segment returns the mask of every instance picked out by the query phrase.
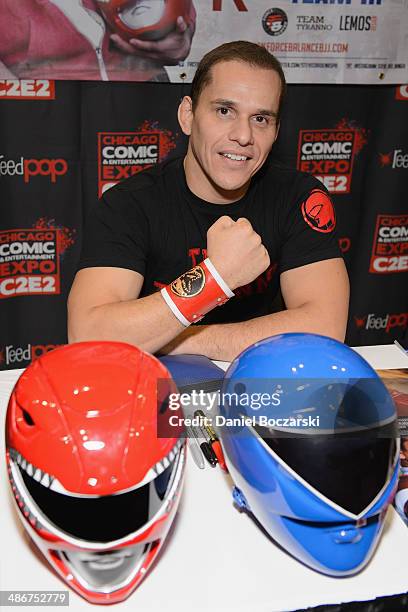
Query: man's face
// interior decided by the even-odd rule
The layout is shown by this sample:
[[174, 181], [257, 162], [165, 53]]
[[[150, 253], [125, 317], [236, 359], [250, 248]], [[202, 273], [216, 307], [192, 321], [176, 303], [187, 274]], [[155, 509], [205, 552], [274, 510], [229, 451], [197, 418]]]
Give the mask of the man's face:
[[[222, 203], [239, 199], [247, 190], [251, 177], [260, 169], [271, 149], [277, 135], [278, 127], [276, 120], [281, 86], [278, 74], [272, 70], [258, 68], [240, 61], [227, 61], [216, 64], [211, 70], [212, 80], [202, 91], [194, 112], [185, 112], [186, 122], [181, 121], [184, 132], [190, 136], [189, 147], [186, 159], [186, 174], [189, 187], [196, 195], [211, 202]], [[183, 105], [189, 105], [189, 98], [185, 98], [181, 104], [179, 116], [183, 120]]]

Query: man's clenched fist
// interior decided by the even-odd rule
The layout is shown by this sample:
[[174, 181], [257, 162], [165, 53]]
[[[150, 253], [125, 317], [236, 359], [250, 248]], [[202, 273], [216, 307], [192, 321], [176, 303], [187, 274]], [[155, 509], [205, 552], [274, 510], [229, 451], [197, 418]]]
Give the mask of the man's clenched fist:
[[254, 230], [250, 222], [245, 218], [239, 218], [236, 222], [227, 216], [222, 216], [210, 227], [207, 233], [207, 254], [214, 266], [231, 290], [250, 283], [269, 267], [270, 261], [268, 253], [262, 242], [260, 237]]

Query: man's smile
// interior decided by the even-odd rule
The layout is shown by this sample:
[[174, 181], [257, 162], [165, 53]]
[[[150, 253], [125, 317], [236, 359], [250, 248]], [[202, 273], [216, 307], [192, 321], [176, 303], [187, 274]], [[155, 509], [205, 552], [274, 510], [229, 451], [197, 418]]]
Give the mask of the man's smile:
[[226, 158], [231, 160], [240, 162], [242, 161], [246, 161], [250, 159], [252, 159], [248, 156], [242, 155], [234, 153], [224, 152], [223, 152], [219, 154]]

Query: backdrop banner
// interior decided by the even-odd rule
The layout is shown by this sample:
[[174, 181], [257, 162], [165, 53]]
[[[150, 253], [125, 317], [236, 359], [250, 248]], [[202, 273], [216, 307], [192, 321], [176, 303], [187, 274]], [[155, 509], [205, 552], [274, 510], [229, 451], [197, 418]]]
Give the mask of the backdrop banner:
[[[192, 75], [195, 66], [205, 52], [223, 42], [236, 39], [246, 39], [263, 45], [281, 61], [289, 83], [338, 83], [351, 84], [400, 83], [408, 80], [408, 4], [406, 0], [282, 0], [276, 4], [268, 0], [213, 0], [205, 1], [197, 2], [197, 27], [190, 54], [187, 59], [188, 77]], [[178, 70], [167, 68], [170, 75], [177, 79]]]
[[[183, 85], [170, 84], [43, 81], [40, 88], [31, 81], [20, 81], [11, 96], [0, 97], [0, 125], [3, 141], [0, 157], [1, 196], [0, 233], [0, 369], [21, 368], [45, 352], [66, 342], [66, 301], [79, 258], [84, 218], [99, 196], [118, 182], [161, 161], [184, 153], [186, 144], [177, 122], [176, 111], [179, 100], [189, 89]], [[314, 174], [325, 184], [335, 200], [339, 241], [350, 275], [352, 292], [347, 342], [352, 345], [380, 344], [404, 339], [408, 326], [408, 223], [406, 191], [408, 162], [408, 86], [366, 86], [290, 85], [278, 140], [272, 154], [283, 163]]]
[[249, 40], [261, 44], [282, 62], [289, 83], [396, 84], [408, 81], [408, 0], [282, 0], [276, 5], [267, 0], [84, 0], [0, 0], [0, 76], [4, 87], [13, 87], [12, 78], [90, 80], [153, 81], [191, 82], [198, 62], [206, 52], [222, 43], [239, 39]]

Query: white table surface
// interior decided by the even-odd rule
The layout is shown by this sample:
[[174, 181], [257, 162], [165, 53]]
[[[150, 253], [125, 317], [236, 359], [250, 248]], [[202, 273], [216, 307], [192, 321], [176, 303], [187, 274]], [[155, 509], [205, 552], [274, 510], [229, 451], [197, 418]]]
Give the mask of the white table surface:
[[[189, 457], [184, 491], [178, 515], [172, 535], [153, 570], [129, 599], [114, 606], [114, 610], [133, 610], [143, 612], [189, 612], [193, 610], [259, 612], [282, 612], [324, 604], [367, 600], [408, 591], [408, 530], [392, 507], [388, 512], [385, 529], [379, 547], [367, 568], [357, 576], [339, 579], [324, 576], [304, 567], [269, 541], [246, 515], [238, 513], [232, 505], [231, 482], [218, 468], [199, 470]], [[30, 547], [13, 505], [4, 463], [2, 460], [0, 478], [1, 519], [0, 524], [0, 590], [65, 590], [65, 584], [49, 570], [45, 562]], [[361, 347], [357, 350], [375, 364], [385, 367], [395, 359], [398, 367], [408, 367], [408, 356], [402, 365], [396, 353], [397, 347], [369, 347], [367, 354]], [[0, 408], [2, 427], [8, 398], [13, 385], [21, 370], [0, 372]], [[93, 609], [91, 605], [70, 590], [70, 610]], [[4, 456], [4, 440], [1, 434], [1, 452]], [[47, 610], [62, 610], [50, 605]]]

